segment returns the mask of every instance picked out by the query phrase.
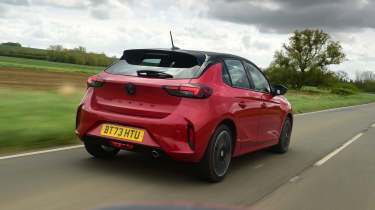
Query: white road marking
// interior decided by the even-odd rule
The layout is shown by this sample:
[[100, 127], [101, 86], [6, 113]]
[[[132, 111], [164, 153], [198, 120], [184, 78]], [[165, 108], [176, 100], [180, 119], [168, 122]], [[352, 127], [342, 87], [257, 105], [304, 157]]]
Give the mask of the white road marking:
[[8, 159], [21, 157], [28, 156], [36, 155], [41, 154], [54, 152], [68, 150], [74, 149], [81, 148], [84, 146], [82, 145], [74, 145], [76, 146], [71, 146], [63, 147], [52, 149], [38, 151], [26, 153], [17, 154], [13, 155], [5, 156], [0, 156], [0, 160], [3, 160]]
[[371, 127], [375, 127], [375, 123], [371, 125]]
[[260, 164], [256, 166], [253, 168], [256, 169], [263, 167], [263, 164]]
[[322, 165], [334, 156], [351, 144], [361, 137], [363, 134], [364, 133], [359, 133], [351, 139], [338, 148], [333, 151], [314, 164], [316, 166], [320, 166]]
[[290, 182], [294, 182], [296, 181], [301, 177], [298, 176], [296, 176], [292, 178], [288, 181]]

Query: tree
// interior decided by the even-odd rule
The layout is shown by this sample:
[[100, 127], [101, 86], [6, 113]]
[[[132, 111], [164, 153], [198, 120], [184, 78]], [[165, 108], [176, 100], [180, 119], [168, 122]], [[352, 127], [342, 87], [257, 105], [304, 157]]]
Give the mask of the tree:
[[63, 46], [59, 45], [51, 45], [47, 50], [47, 60], [52, 61], [61, 61], [60, 56], [61, 58], [61, 54], [63, 54], [63, 50], [64, 50]]
[[367, 71], [361, 72], [357, 71], [356, 74], [355, 85], [359, 88], [369, 92], [375, 92], [375, 73], [372, 71]]
[[17, 43], [13, 42], [7, 42], [5, 43], [0, 44], [2, 45], [13, 46], [18, 47], [22, 47], [22, 45], [20, 43], [16, 42]]
[[96, 53], [87, 52], [85, 47], [80, 46], [80, 47], [72, 49], [67, 49], [60, 45], [52, 45], [46, 50], [48, 50], [47, 55], [47, 60], [54, 61], [69, 63], [84, 65], [97, 66], [107, 66], [109, 65], [117, 59], [116, 57], [111, 57], [113, 58], [108, 57], [103, 53], [100, 54]]
[[287, 69], [287, 72], [294, 71], [293, 77], [295, 78], [292, 85], [295, 88], [300, 89], [305, 85], [311, 75], [307, 72], [314, 71], [321, 71], [324, 73], [328, 72], [327, 67], [332, 64], [341, 64], [345, 59], [345, 55], [341, 46], [338, 42], [333, 41], [329, 35], [321, 30], [316, 30], [306, 29], [302, 31], [295, 31], [293, 35], [289, 39], [289, 44], [283, 44], [283, 49], [275, 52], [274, 59], [270, 66], [274, 69], [284, 70]]
[[72, 50], [80, 52], [81, 53], [86, 53], [86, 48], [82, 46], [77, 47], [79, 48], [75, 48]]
[[347, 72], [340, 70], [342, 71], [338, 71], [335, 73], [337, 78], [342, 82], [346, 82], [350, 80], [349, 75]]
[[361, 73], [360, 76], [360, 80], [363, 81], [371, 81], [375, 80], [375, 73], [371, 71], [365, 71]]

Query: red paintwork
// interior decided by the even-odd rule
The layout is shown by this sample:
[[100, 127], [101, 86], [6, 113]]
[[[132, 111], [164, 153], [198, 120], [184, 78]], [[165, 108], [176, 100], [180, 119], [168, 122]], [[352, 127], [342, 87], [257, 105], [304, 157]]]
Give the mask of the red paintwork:
[[[100, 136], [100, 124], [105, 123], [110, 123], [144, 129], [145, 135], [142, 144], [146, 146], [157, 147], [161, 149], [173, 159], [194, 162], [198, 162], [202, 159], [209, 141], [216, 127], [225, 120], [230, 120], [236, 125], [236, 141], [233, 156], [239, 155], [266, 147], [277, 144], [283, 123], [288, 113], [292, 114], [291, 106], [283, 96], [273, 96], [263, 93], [230, 87], [222, 81], [222, 65], [219, 63], [212, 66], [200, 77], [196, 79], [185, 79], [179, 80], [135, 77], [131, 76], [114, 75], [103, 72], [99, 74], [106, 82], [103, 87], [97, 88], [89, 87], [80, 105], [80, 122], [76, 132], [82, 140], [86, 134]], [[213, 92], [211, 96], [205, 99], [183, 98], [169, 95], [161, 87], [165, 85], [186, 84], [195, 83], [204, 84], [212, 88]], [[195, 133], [195, 149], [191, 149], [187, 141], [187, 125], [193, 126]], [[132, 96], [126, 93], [125, 85], [131, 81], [137, 88], [136, 94]], [[137, 142], [121, 140], [130, 143], [137, 144]]]

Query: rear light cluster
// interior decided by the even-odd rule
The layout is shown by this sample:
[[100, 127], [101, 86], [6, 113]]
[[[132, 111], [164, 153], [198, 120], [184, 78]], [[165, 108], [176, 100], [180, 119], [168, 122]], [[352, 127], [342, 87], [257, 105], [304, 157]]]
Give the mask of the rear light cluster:
[[169, 85], [163, 86], [163, 89], [169, 94], [175, 96], [182, 97], [195, 98], [199, 98], [204, 99], [202, 98], [207, 98], [212, 95], [212, 91], [213, 92], [211, 88], [205, 85], [201, 84], [182, 84], [178, 85]]
[[102, 87], [105, 82], [105, 80], [98, 75], [94, 76], [93, 76], [88, 79], [87, 83], [87, 87]]

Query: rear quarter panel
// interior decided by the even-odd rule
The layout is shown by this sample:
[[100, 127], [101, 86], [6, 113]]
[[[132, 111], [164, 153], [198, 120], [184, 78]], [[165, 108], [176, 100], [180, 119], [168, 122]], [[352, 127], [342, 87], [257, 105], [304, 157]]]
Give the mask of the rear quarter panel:
[[[185, 104], [185, 98], [182, 104], [186, 105], [185, 110], [187, 114], [187, 118], [192, 119], [196, 126], [197, 138], [197, 151], [202, 158], [206, 149], [206, 148], [217, 126], [223, 121], [228, 119], [234, 122], [235, 126], [239, 124], [234, 114], [239, 111], [240, 108], [233, 97], [228, 97], [228, 88], [231, 88], [222, 81], [222, 63], [217, 63], [209, 68], [200, 78], [191, 80], [191, 83], [201, 83], [210, 86], [213, 90], [213, 95], [206, 100], [186, 99], [190, 101]], [[236, 127], [236, 131], [237, 136], [236, 141], [245, 135]], [[239, 150], [239, 144], [235, 143], [234, 154]], [[197, 107], [199, 107], [199, 111], [196, 111]]]

